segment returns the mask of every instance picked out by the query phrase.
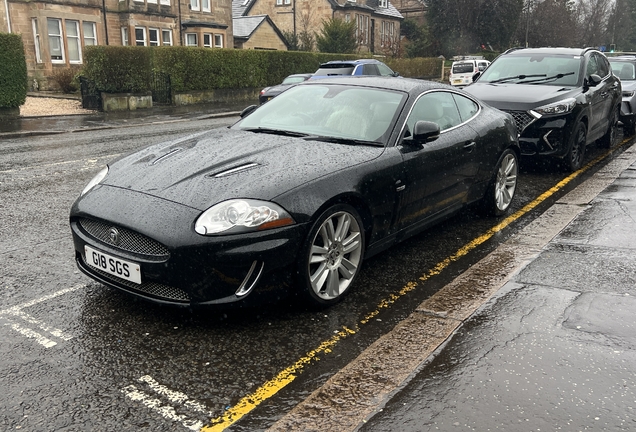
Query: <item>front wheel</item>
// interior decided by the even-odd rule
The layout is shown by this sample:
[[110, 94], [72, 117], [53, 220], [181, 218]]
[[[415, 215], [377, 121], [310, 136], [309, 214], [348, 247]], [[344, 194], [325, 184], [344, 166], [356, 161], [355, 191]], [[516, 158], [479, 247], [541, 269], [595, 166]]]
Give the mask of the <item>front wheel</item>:
[[578, 123], [571, 137], [569, 150], [563, 161], [566, 170], [573, 172], [578, 170], [582, 167], [585, 155], [587, 131], [585, 124], [581, 122], [582, 123]]
[[317, 219], [309, 233], [298, 263], [300, 281], [303, 286], [306, 297], [314, 306], [328, 306], [336, 303], [342, 299], [358, 274], [363, 260], [365, 237], [362, 223], [360, 217], [355, 209], [349, 205], [339, 204], [329, 208]]
[[488, 215], [499, 216], [504, 214], [510, 206], [515, 194], [518, 174], [518, 160], [517, 155], [512, 149], [506, 149], [500, 157], [495, 168], [491, 182], [488, 187], [486, 194], [482, 200], [482, 208], [484, 213]]

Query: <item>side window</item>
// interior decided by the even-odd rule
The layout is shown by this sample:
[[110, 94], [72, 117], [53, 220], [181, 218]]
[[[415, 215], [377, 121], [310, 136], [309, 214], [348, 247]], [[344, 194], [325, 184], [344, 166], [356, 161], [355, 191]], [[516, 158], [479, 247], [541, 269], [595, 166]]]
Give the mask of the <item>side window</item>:
[[454, 127], [462, 122], [452, 94], [448, 92], [432, 92], [424, 95], [416, 102], [407, 120], [407, 124], [409, 131], [413, 131], [416, 122], [422, 120], [437, 123], [440, 127], [441, 131]]
[[608, 60], [603, 56], [596, 54], [598, 64], [599, 68], [599, 75], [603, 78], [607, 76], [609, 74], [610, 68]]
[[463, 96], [456, 94], [452, 94], [458, 108], [462, 123], [476, 115], [479, 110], [479, 106], [475, 102], [470, 99]]
[[394, 72], [387, 66], [383, 64], [378, 64], [377, 66], [382, 76], [388, 76], [393, 75]]
[[375, 76], [380, 75], [378, 68], [375, 64], [367, 64], [363, 65], [363, 75], [371, 75]]
[[599, 70], [597, 62], [597, 59], [596, 55], [592, 54], [589, 59], [587, 66], [586, 76], [588, 77], [593, 74], [596, 74], [601, 76], [603, 76], [599, 74]]

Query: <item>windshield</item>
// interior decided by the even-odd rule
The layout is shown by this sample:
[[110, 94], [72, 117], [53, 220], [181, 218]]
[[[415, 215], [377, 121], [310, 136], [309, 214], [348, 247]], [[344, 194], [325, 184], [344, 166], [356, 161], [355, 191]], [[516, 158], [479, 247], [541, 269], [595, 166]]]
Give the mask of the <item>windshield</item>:
[[610, 58], [610, 64], [614, 75], [618, 76], [622, 81], [629, 80], [636, 80], [635, 72], [635, 68], [634, 64], [630, 62], [620, 61], [612, 61]]
[[456, 63], [452, 65], [452, 73], [455, 74], [467, 73], [471, 73], [474, 71], [474, 67], [473, 63]]
[[582, 57], [578, 56], [550, 55], [509, 55], [500, 57], [490, 65], [478, 80], [479, 82], [522, 83], [563, 86], [576, 86], [579, 80]]
[[406, 93], [382, 89], [330, 84], [324, 85], [302, 85], [293, 87], [265, 104], [233, 126], [234, 129], [275, 132], [287, 135], [291, 132], [295, 134], [303, 134], [309, 137], [331, 137], [373, 142], [385, 144], [392, 130], [395, 120], [406, 97]]

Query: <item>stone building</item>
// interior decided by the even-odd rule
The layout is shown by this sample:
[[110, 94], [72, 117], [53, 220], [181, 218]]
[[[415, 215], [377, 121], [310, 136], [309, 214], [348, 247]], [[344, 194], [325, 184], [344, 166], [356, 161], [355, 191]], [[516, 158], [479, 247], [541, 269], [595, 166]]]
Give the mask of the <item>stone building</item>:
[[233, 26], [234, 48], [241, 49], [255, 49], [286, 50], [288, 49], [286, 40], [277, 26], [268, 15], [256, 15], [248, 16], [246, 13], [250, 0], [233, 0], [232, 4]]
[[370, 52], [376, 54], [395, 54], [399, 48], [400, 34], [400, 23], [404, 18], [389, 0], [242, 0], [244, 9], [243, 16], [260, 16], [267, 15], [282, 32], [290, 32], [297, 35], [303, 32], [307, 32], [311, 34], [320, 33], [324, 21], [335, 18], [356, 22], [358, 44], [360, 52]]
[[426, 20], [427, 5], [424, 0], [392, 0], [392, 3], [405, 19], [412, 19], [416, 20], [420, 24], [424, 24]]
[[29, 79], [32, 88], [48, 89], [54, 87], [52, 77], [64, 69], [82, 66], [84, 47], [91, 45], [116, 45], [165, 46], [178, 45], [217, 48], [230, 48], [234, 47], [232, 27], [232, 0], [0, 0], [0, 32], [21, 33], [25, 49]]

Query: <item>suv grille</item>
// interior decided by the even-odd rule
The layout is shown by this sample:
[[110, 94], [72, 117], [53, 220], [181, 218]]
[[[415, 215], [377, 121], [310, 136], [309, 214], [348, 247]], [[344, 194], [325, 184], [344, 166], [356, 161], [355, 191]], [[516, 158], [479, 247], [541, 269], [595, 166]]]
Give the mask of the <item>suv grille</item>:
[[[78, 220], [79, 225], [89, 234], [96, 239], [112, 247], [126, 251], [158, 258], [169, 258], [169, 251], [165, 246], [158, 242], [134, 231], [89, 219], [82, 218]], [[111, 229], [116, 229], [118, 234], [118, 240], [114, 242], [111, 233]]]
[[522, 131], [529, 125], [535, 121], [536, 119], [525, 111], [504, 111], [512, 115], [517, 129], [518, 135], [521, 135]]
[[82, 253], [82, 259], [87, 269], [98, 274], [103, 278], [114, 282], [119, 285], [123, 285], [129, 288], [133, 291], [138, 291], [163, 299], [173, 301], [186, 303], [190, 302], [190, 298], [187, 292], [180, 289], [153, 282], [142, 282], [142, 284], [138, 284], [122, 279], [100, 270], [86, 264], [84, 255]]

